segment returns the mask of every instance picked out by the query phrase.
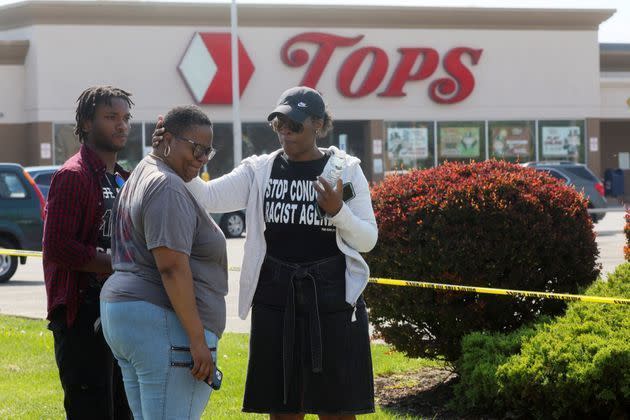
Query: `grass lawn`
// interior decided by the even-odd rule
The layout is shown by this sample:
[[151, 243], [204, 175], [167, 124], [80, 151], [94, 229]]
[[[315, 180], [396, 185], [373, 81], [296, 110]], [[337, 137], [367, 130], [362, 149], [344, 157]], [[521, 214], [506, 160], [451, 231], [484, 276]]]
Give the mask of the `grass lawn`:
[[[62, 392], [54, 359], [52, 334], [47, 330], [45, 321], [6, 316], [0, 316], [0, 419], [63, 419], [65, 415], [62, 403]], [[219, 353], [219, 365], [224, 373], [222, 389], [213, 395], [203, 418], [207, 419], [230, 418], [269, 418], [265, 416], [244, 414], [240, 411], [245, 380], [248, 349], [248, 334], [225, 333], [220, 342]], [[437, 362], [420, 359], [410, 359], [384, 345], [372, 345], [374, 372], [376, 376], [418, 369], [424, 366], [437, 366]], [[377, 414], [360, 417], [380, 419], [397, 417], [377, 407]], [[308, 416], [310, 420], [317, 416]]]

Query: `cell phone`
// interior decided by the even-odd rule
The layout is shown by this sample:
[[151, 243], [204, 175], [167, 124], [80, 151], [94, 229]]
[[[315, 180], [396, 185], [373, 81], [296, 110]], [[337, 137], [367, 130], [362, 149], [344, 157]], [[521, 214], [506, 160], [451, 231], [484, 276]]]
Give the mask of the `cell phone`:
[[[343, 185], [342, 201], [347, 202], [354, 198], [356, 195], [352, 182], [348, 182]], [[315, 200], [315, 209], [319, 219], [323, 219], [325, 217], [325, 213], [317, 203]]]
[[[206, 383], [214, 390], [219, 390], [222, 382], [223, 374], [219, 368], [215, 364], [215, 368], [212, 377], [208, 376], [204, 381]], [[194, 362], [184, 362], [172, 361], [171, 366], [187, 367], [192, 370], [194, 366]], [[171, 351], [186, 352], [190, 352], [190, 347], [171, 346]], [[211, 352], [216, 352], [216, 347], [208, 347]]]
[[[222, 371], [215, 365], [215, 367], [213, 375], [208, 377], [204, 379], [204, 382], [208, 385], [214, 390], [219, 390], [221, 386], [223, 375]], [[192, 364], [188, 366], [192, 369]]]
[[344, 202], [347, 202], [354, 198], [356, 195], [352, 182], [348, 182], [344, 184], [343, 185], [343, 193], [342, 198]]
[[205, 381], [213, 390], [219, 390], [221, 386], [223, 375], [222, 371], [217, 367], [215, 365], [214, 373], [211, 379], [210, 375]]

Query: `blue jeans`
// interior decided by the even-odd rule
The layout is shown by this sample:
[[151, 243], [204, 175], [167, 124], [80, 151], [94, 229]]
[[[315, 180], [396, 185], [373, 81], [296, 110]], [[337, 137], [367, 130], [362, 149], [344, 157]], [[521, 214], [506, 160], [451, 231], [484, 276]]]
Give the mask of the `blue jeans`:
[[[101, 301], [101, 319], [104, 336], [121, 368], [127, 398], [135, 419], [199, 419], [209, 400], [211, 387], [203, 381], [195, 380], [190, 371], [191, 357], [188, 338], [175, 312], [144, 301], [114, 302]], [[217, 335], [206, 329], [205, 334], [208, 347], [216, 349], [218, 342]], [[216, 350], [211, 353], [216, 363]]]

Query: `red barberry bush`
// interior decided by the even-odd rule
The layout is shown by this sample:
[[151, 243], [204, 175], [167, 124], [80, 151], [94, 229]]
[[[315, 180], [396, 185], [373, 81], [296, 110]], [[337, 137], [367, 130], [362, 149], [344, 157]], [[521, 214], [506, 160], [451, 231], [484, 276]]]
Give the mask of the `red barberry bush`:
[[[572, 188], [544, 173], [505, 162], [491, 160], [478, 163], [447, 163], [438, 167], [391, 176], [373, 187], [372, 197], [379, 230], [379, 243], [366, 257], [371, 268], [372, 277], [379, 277], [498, 288], [576, 293], [596, 279], [598, 274], [596, 260], [598, 253], [586, 200]], [[563, 301], [377, 285], [370, 285], [365, 292], [372, 322], [378, 334], [398, 349], [414, 357], [442, 357], [451, 362], [459, 357], [462, 336], [476, 330], [508, 332], [543, 314], [560, 314], [567, 307]]]

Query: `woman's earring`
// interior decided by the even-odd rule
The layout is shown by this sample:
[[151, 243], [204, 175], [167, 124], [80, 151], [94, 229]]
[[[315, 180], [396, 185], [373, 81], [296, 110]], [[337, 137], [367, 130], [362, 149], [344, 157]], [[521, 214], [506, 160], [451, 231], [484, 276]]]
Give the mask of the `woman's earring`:
[[164, 153], [164, 157], [168, 157], [171, 151], [170, 145], [167, 145], [165, 150]]

